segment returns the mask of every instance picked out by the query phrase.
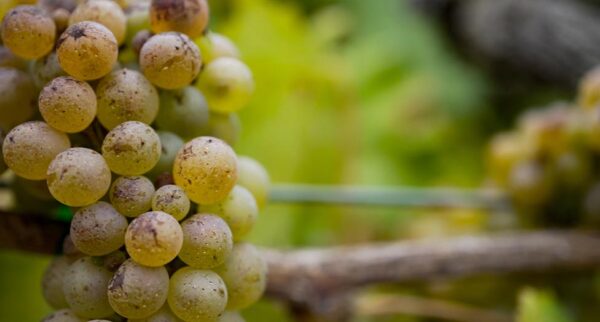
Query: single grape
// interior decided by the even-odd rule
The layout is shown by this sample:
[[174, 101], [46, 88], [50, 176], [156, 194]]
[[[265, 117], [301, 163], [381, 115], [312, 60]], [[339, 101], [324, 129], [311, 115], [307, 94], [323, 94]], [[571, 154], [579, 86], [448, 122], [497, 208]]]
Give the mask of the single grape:
[[69, 25], [69, 21], [71, 14], [68, 10], [64, 9], [57, 9], [51, 13], [51, 16], [55, 24], [57, 31], [58, 34], [62, 34], [66, 29]]
[[37, 59], [49, 53], [52, 49], [54, 45], [56, 34], [56, 27], [52, 18], [42, 9], [38, 7], [29, 5], [22, 5], [14, 8], [7, 13], [4, 17], [1, 28], [1, 34], [4, 45], [10, 49], [16, 55], [26, 59]]
[[136, 55], [137, 56], [139, 57], [139, 55], [143, 46], [153, 35], [150, 31], [146, 29], [142, 29], [133, 37], [131, 41], [131, 45], [132, 49]]
[[182, 88], [190, 84], [195, 79], [199, 72], [202, 64], [199, 49], [186, 35], [174, 32], [167, 32], [155, 35], [146, 41], [141, 50], [139, 59], [141, 69], [147, 78], [156, 86], [166, 89], [175, 89]]
[[46, 178], [46, 172], [51, 161], [60, 153], [70, 148], [70, 142], [67, 135], [54, 129], [44, 122], [38, 121], [30, 121], [22, 124], [16, 127], [7, 134], [2, 147], [4, 159], [7, 165], [18, 175], [24, 178], [32, 180], [42, 180]]
[[68, 309], [63, 309], [52, 313], [45, 317], [42, 321], [43, 322], [85, 322], [88, 320], [78, 317], [72, 310]]
[[30, 66], [29, 70], [33, 80], [37, 88], [42, 89], [44, 86], [55, 78], [62, 76], [67, 76], [66, 72], [60, 66], [56, 52], [52, 52], [44, 57], [37, 60], [32, 64]]
[[149, 177], [156, 178], [161, 175], [165, 173], [171, 174], [172, 172], [174, 161], [177, 154], [180, 149], [184, 144], [184, 141], [178, 136], [170, 132], [161, 131], [157, 131], [161, 144], [161, 155], [159, 161], [149, 173]]
[[184, 189], [192, 201], [201, 204], [210, 204], [218, 202], [226, 198], [229, 193], [233, 188], [237, 179], [237, 158], [234, 151], [224, 142], [218, 139], [211, 137], [199, 137], [189, 142], [179, 151], [175, 160], [173, 172], [174, 179], [176, 184]]
[[161, 155], [161, 144], [160, 139], [154, 130], [149, 126], [143, 123], [136, 121], [129, 121], [120, 124], [110, 131], [105, 138], [102, 147], [102, 153], [111, 170], [117, 174], [131, 176], [140, 175], [152, 169], [157, 163]]
[[182, 222], [181, 226], [183, 233], [183, 245], [179, 254], [179, 258], [191, 267], [202, 269], [210, 269], [223, 264], [232, 251], [233, 241], [231, 229], [223, 219], [217, 216], [208, 214], [197, 214]]
[[45, 86], [39, 97], [39, 108], [43, 118], [49, 125], [58, 130], [69, 133], [74, 133], [82, 131], [90, 125], [96, 116], [96, 96], [91, 86], [85, 82], [77, 80], [71, 77], [58, 77]]
[[223, 114], [212, 112], [211, 111], [209, 121], [209, 131], [210, 135], [221, 139], [228, 143], [229, 145], [234, 146], [239, 139], [240, 134], [241, 130], [241, 123], [239, 117], [236, 113]]
[[120, 6], [111, 0], [94, 0], [80, 3], [72, 13], [69, 20], [70, 25], [85, 21], [91, 21], [99, 23], [108, 28], [113, 34], [118, 44], [122, 44], [125, 40], [126, 28], [126, 17]]
[[205, 99], [201, 92], [192, 86], [188, 86], [182, 89], [171, 91], [162, 91], [160, 95], [160, 104], [161, 106], [156, 123], [160, 129], [172, 132], [183, 138], [194, 138], [208, 133], [208, 126], [209, 116], [208, 107]]
[[183, 240], [182, 231], [180, 226], [176, 219], [166, 213], [158, 211], [151, 211], [143, 214], [133, 220], [127, 230], [125, 238], [126, 249], [133, 260], [143, 265], [153, 267], [165, 265], [176, 257], [181, 248]]
[[13, 68], [21, 70], [26, 70], [28, 65], [26, 60], [20, 58], [12, 53], [9, 49], [5, 47], [0, 45], [0, 67], [7, 68]]
[[168, 303], [173, 312], [180, 318], [185, 321], [216, 321], [220, 315], [224, 312], [228, 300], [227, 289], [223, 281], [217, 274], [211, 271], [195, 269], [190, 267], [185, 267], [174, 273], [171, 278], [168, 297]]
[[128, 121], [138, 121], [147, 124], [151, 124], [156, 117], [159, 110], [159, 98], [158, 93], [154, 86], [138, 71], [127, 69], [122, 69], [111, 73], [101, 80], [96, 88], [96, 92], [98, 99], [98, 118], [101, 124], [106, 128], [110, 130], [122, 123]]
[[87, 255], [97, 256], [106, 255], [120, 248], [124, 243], [124, 238], [128, 223], [125, 217], [118, 212], [109, 203], [103, 202], [99, 202], [89, 206], [78, 210], [73, 217], [70, 228], [70, 235], [73, 242], [77, 248]]
[[169, 304], [165, 304], [159, 311], [155, 313], [148, 317], [141, 319], [129, 319], [128, 322], [184, 322], [176, 316], [171, 310], [168, 305]]
[[108, 296], [109, 302], [113, 309], [120, 315], [132, 319], [138, 319], [147, 317], [159, 311], [166, 301], [169, 287], [169, 276], [165, 267], [148, 267], [142, 266], [130, 259], [122, 264], [116, 272], [110, 282], [108, 288]]
[[61, 36], [57, 44], [57, 52], [60, 65], [68, 74], [78, 79], [85, 80], [93, 80], [98, 79], [110, 73], [117, 60], [118, 54], [118, 47], [116, 39], [110, 30], [98, 23], [85, 21], [70, 26]]
[[239, 59], [240, 55], [239, 50], [231, 40], [225, 36], [214, 32], [208, 32], [207, 34], [199, 38], [196, 38], [195, 42], [198, 46], [203, 56], [204, 63], [209, 63], [218, 58], [223, 57], [230, 57]]
[[244, 187], [236, 185], [230, 193], [225, 199], [218, 203], [210, 205], [198, 205], [198, 212], [213, 213], [219, 215], [225, 220], [231, 229], [235, 241], [238, 241], [244, 238], [252, 229], [256, 221], [258, 214], [258, 208], [255, 200], [252, 194]]
[[236, 112], [243, 108], [249, 101], [254, 89], [254, 82], [252, 74], [249, 68], [243, 63], [237, 59], [229, 57], [220, 57], [206, 65], [198, 80], [197, 85], [207, 99], [210, 110], [219, 113], [227, 113]]
[[225, 264], [214, 270], [223, 278], [229, 293], [229, 300], [227, 306], [227, 310], [239, 310], [250, 306], [260, 299], [266, 287], [266, 281], [267, 267], [266, 263], [256, 248], [250, 244], [243, 243], [235, 245], [231, 254], [228, 258]]
[[42, 289], [44, 298], [51, 307], [55, 309], [67, 308], [68, 304], [66, 301], [63, 290], [63, 279], [72, 261], [71, 259], [63, 255], [54, 258], [46, 269], [42, 278]]
[[179, 187], [175, 185], [166, 185], [159, 188], [152, 197], [152, 211], [161, 211], [169, 214], [179, 221], [183, 219], [188, 213], [190, 209], [190, 201], [184, 191]]
[[124, 251], [118, 250], [101, 257], [103, 267], [112, 272], [116, 272], [121, 265], [128, 259], [128, 254]]
[[240, 313], [232, 311], [227, 311], [219, 318], [218, 322], [245, 322], [245, 320], [241, 315]]
[[47, 183], [50, 191], [55, 198], [60, 202], [69, 206], [76, 207], [81, 207], [93, 204], [105, 195], [110, 186], [111, 178], [110, 170], [107, 164], [100, 154], [92, 150], [85, 148], [71, 148], [61, 153], [53, 160], [48, 168], [47, 177]]
[[110, 316], [114, 312], [108, 301], [107, 290], [109, 282], [113, 274], [105, 268], [91, 257], [84, 257], [71, 264], [64, 277], [63, 284], [63, 289], [65, 296], [67, 302], [74, 313], [82, 317], [89, 318], [102, 318]]
[[209, 6], [206, 0], [152, 0], [150, 11], [150, 20], [152, 31], [156, 33], [171, 31], [176, 31], [186, 34], [192, 38], [200, 36], [207, 27], [209, 19]]
[[37, 108], [37, 90], [31, 77], [23, 71], [11, 68], [0, 68], [0, 125], [3, 129], [8, 130], [32, 118]]
[[131, 217], [136, 217], [151, 209], [153, 196], [155, 192], [153, 183], [147, 178], [143, 176], [123, 176], [115, 180], [112, 185], [109, 192], [110, 201], [117, 211], [126, 216]]
[[251, 192], [254, 197], [259, 208], [264, 206], [266, 203], [268, 198], [270, 186], [270, 180], [269, 175], [265, 168], [257, 161], [247, 156], [238, 156], [238, 179], [237, 184], [247, 189]]

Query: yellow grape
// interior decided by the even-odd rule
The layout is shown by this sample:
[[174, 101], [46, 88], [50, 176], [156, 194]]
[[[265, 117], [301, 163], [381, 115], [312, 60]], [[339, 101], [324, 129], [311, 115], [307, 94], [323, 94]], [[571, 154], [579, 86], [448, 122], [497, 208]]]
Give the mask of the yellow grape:
[[14, 8], [7, 13], [3, 20], [1, 28], [1, 34], [4, 45], [10, 49], [16, 55], [26, 59], [36, 59], [44, 56], [50, 52], [54, 45], [56, 34], [56, 27], [52, 18], [42, 9], [38, 7], [29, 5], [22, 5]]
[[77, 80], [71, 77], [58, 77], [45, 86], [39, 97], [39, 108], [43, 118], [49, 125], [58, 130], [69, 133], [74, 133], [82, 131], [90, 125], [96, 116], [97, 105], [95, 93], [91, 86], [85, 82]]
[[116, 173], [122, 175], [132, 176], [144, 174], [153, 168], [159, 160], [161, 155], [161, 144], [160, 139], [154, 130], [149, 126], [143, 123], [136, 121], [129, 121], [120, 124], [109, 132], [105, 138], [102, 145], [102, 153], [111, 170]]
[[185, 321], [216, 321], [225, 310], [228, 298], [227, 293], [227, 289], [221, 277], [212, 271], [195, 269], [190, 267], [185, 267], [174, 273], [171, 279], [169, 288], [168, 301], [169, 305], [175, 315]]
[[203, 269], [210, 269], [221, 265], [231, 253], [233, 245], [233, 239], [231, 230], [225, 221], [221, 218], [215, 215], [207, 214], [197, 214], [181, 223], [183, 234], [183, 245], [179, 254], [179, 258], [191, 267]]
[[32, 118], [37, 108], [36, 103], [37, 90], [31, 77], [23, 71], [11, 68], [0, 68], [0, 126], [5, 130], [9, 130], [18, 125]]
[[164, 265], [174, 259], [180, 251], [183, 240], [183, 236], [181, 228], [177, 220], [168, 214], [160, 211], [152, 211], [143, 214], [133, 220], [127, 230], [125, 238], [125, 242], [127, 251], [133, 260], [145, 266], [156, 267]]
[[170, 31], [182, 32], [192, 38], [200, 36], [207, 27], [209, 19], [209, 6], [206, 0], [153, 0], [150, 9], [150, 22], [153, 33], [158, 33]]
[[147, 178], [143, 176], [124, 176], [116, 179], [111, 186], [109, 193], [110, 200], [113, 206], [122, 214], [129, 217], [135, 217], [149, 210], [152, 205], [152, 200], [155, 190], [153, 183]]
[[64, 277], [63, 284], [63, 288], [66, 300], [73, 311], [79, 316], [91, 319], [108, 317], [114, 313], [108, 301], [107, 290], [109, 282], [113, 274], [102, 266], [100, 262], [91, 257], [84, 257], [71, 264]]
[[90, 206], [79, 209], [73, 217], [70, 228], [70, 237], [75, 246], [82, 252], [88, 255], [97, 256], [106, 255], [119, 249], [124, 243], [124, 237], [128, 224], [127, 219], [108, 203], [104, 202], [99, 202]]
[[268, 173], [264, 167], [257, 161], [247, 156], [238, 156], [238, 180], [237, 184], [242, 186], [250, 191], [254, 197], [259, 208], [264, 206], [266, 203], [268, 198], [270, 187], [270, 178]]
[[236, 112], [243, 108], [249, 101], [254, 91], [254, 82], [252, 74], [249, 68], [243, 63], [237, 59], [229, 57], [222, 57], [216, 59], [205, 66], [198, 79], [197, 86], [205, 96], [210, 110], [219, 113], [229, 113]]
[[126, 26], [126, 18], [124, 13], [120, 6], [111, 0], [95, 0], [91, 1], [86, 1], [79, 4], [69, 17], [69, 26], [84, 21], [93, 21], [101, 24], [108, 28], [113, 34], [118, 44], [122, 44], [125, 40]]
[[190, 200], [182, 189], [175, 185], [165, 185], [158, 189], [154, 194], [152, 198], [152, 210], [157, 211], [161, 211], [169, 214], [179, 221], [183, 219], [188, 213], [190, 209]]

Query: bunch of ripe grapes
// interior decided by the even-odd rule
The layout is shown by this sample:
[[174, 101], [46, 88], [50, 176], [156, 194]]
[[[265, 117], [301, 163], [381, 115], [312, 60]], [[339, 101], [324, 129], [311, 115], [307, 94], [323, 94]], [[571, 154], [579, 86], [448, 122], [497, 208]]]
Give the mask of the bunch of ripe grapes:
[[493, 138], [489, 148], [488, 159], [489, 173], [494, 184], [506, 190], [512, 199], [523, 224], [527, 226], [549, 226], [596, 225], [600, 224], [600, 67], [591, 71], [581, 80], [577, 101], [573, 103], [558, 103], [548, 107], [527, 112], [519, 119], [516, 129], [500, 134]]
[[208, 30], [209, 8], [206, 0], [139, 0], [121, 1], [99, 0], [39, 0], [38, 4], [16, 6], [7, 12], [1, 24], [0, 71], [0, 126], [3, 131], [1, 172], [8, 168], [17, 176], [13, 183], [18, 202], [20, 192], [44, 201], [55, 200], [73, 210], [69, 236], [64, 243], [63, 254], [52, 261], [43, 278], [43, 294], [49, 304], [58, 311], [44, 318], [45, 322], [105, 321], [204, 322], [244, 321], [237, 311], [254, 304], [265, 290], [266, 265], [255, 247], [243, 241], [255, 224], [259, 209], [266, 203], [270, 179], [264, 168], [253, 159], [236, 155], [232, 147], [240, 130], [236, 113], [247, 104], [254, 87], [251, 71], [239, 59], [238, 50], [228, 38]]

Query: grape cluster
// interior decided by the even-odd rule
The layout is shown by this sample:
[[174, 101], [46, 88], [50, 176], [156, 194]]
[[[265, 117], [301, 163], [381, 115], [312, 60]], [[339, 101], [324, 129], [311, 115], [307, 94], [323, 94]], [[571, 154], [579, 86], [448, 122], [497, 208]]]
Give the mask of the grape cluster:
[[10, 169], [18, 177], [14, 180], [15, 194], [26, 194], [46, 205], [58, 201], [74, 212], [62, 255], [52, 260], [43, 277], [43, 294], [49, 304], [58, 310], [42, 320], [48, 322], [93, 321], [170, 321], [209, 322], [244, 321], [237, 311], [252, 305], [261, 297], [266, 285], [266, 265], [257, 249], [244, 241], [256, 221], [260, 207], [266, 204], [270, 179], [262, 165], [248, 157], [238, 156], [231, 147], [237, 139], [240, 124], [235, 113], [247, 105], [254, 88], [252, 73], [240, 59], [238, 50], [228, 38], [208, 30], [209, 8], [206, 0], [137, 0], [121, 1], [99, 0], [40, 0], [36, 5], [20, 5], [7, 12], [1, 24], [0, 69], [0, 133], [2, 154], [0, 170]]
[[519, 118], [516, 129], [496, 135], [490, 143], [487, 160], [490, 176], [495, 185], [505, 189], [512, 199], [524, 225], [568, 226], [577, 224], [596, 225], [600, 223], [600, 68], [589, 72], [581, 81], [578, 97], [575, 103], [565, 102], [527, 112]]

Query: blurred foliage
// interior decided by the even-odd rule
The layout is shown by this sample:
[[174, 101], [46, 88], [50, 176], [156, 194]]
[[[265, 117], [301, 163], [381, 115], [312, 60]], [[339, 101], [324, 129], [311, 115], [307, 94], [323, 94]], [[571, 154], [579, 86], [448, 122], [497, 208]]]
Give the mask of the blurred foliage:
[[561, 307], [553, 293], [549, 291], [526, 288], [519, 295], [519, 310], [516, 322], [570, 322], [574, 321], [569, 316], [563, 307]]

